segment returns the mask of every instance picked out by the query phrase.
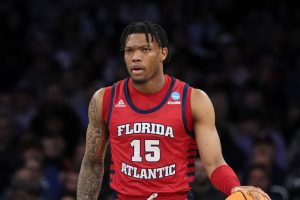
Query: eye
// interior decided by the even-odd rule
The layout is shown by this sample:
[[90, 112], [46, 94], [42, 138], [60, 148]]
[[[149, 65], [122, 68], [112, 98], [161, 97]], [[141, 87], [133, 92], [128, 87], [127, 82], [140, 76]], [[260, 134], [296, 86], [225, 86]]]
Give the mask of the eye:
[[149, 52], [150, 50], [150, 48], [143, 48], [142, 51], [145, 52]]
[[125, 53], [127, 53], [127, 54], [132, 52], [132, 49], [125, 49]]

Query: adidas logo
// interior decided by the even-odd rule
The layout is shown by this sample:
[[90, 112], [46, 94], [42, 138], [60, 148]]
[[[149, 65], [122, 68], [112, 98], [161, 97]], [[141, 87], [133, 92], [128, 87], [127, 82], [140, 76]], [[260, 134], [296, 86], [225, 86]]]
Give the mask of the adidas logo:
[[126, 106], [123, 100], [121, 98], [116, 105], [115, 103], [115, 107], [126, 107]]
[[181, 104], [181, 102], [179, 101], [168, 101], [167, 104], [171, 104], [172, 105], [177, 104]]

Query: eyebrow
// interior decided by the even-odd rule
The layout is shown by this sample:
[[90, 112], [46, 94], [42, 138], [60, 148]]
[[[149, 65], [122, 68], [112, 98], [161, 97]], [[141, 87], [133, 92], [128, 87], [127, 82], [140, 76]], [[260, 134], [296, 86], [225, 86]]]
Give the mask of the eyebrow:
[[139, 48], [144, 48], [145, 47], [149, 48], [152, 46], [150, 44], [147, 44], [143, 45], [139, 45], [127, 46], [126, 44], [125, 49]]

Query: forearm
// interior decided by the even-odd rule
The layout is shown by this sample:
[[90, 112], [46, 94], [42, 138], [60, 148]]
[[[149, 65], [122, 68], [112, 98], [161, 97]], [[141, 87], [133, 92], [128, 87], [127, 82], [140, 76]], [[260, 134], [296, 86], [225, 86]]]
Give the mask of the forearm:
[[97, 200], [100, 191], [103, 178], [104, 170], [104, 162], [99, 160], [95, 161], [92, 161], [84, 157], [83, 159], [81, 168], [79, 176], [77, 191], [77, 200]]

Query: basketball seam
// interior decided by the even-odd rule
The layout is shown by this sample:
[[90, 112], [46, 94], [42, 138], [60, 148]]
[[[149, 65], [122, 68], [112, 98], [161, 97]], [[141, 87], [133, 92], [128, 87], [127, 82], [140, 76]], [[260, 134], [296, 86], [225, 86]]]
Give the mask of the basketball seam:
[[243, 192], [241, 191], [239, 191], [243, 196], [245, 200], [247, 200], [247, 199]]

